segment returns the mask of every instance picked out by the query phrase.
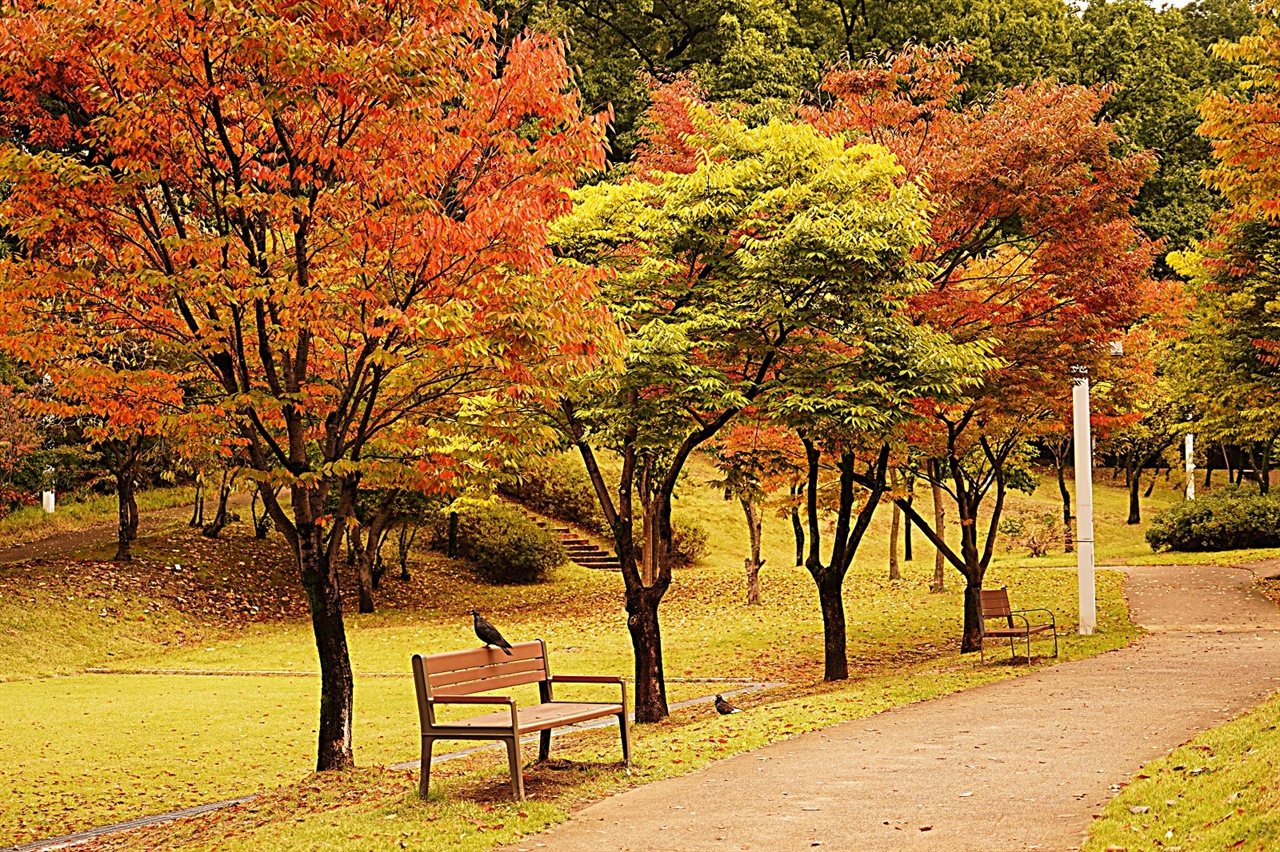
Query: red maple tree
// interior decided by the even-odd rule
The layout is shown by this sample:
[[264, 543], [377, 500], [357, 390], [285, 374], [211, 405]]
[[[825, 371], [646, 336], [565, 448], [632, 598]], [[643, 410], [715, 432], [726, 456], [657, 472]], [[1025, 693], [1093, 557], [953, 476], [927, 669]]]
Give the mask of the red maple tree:
[[585, 116], [559, 42], [538, 36], [497, 43], [494, 17], [473, 0], [410, 0], [393, 4], [363, 0], [250, 0], [235, 4], [191, 4], [159, 0], [73, 0], [55, 5], [25, 0], [7, 5], [0, 21], [0, 129], [10, 141], [0, 152], [0, 174], [8, 187], [0, 220], [19, 248], [0, 264], [7, 297], [0, 324], [15, 351], [31, 354], [41, 345], [50, 306], [141, 339], [169, 356], [165, 366], [201, 370], [210, 406], [234, 428], [257, 478], [284, 485], [288, 504], [261, 488], [268, 512], [292, 548], [310, 607], [322, 674], [317, 768], [351, 766], [352, 677], [335, 564], [365, 476], [425, 490], [450, 487], [433, 447], [424, 453], [417, 442], [437, 422], [452, 423], [464, 397], [519, 395], [535, 384], [555, 381], [595, 355], [590, 274], [553, 265], [544, 239], [547, 222], [568, 206], [567, 190], [582, 171], [603, 165], [603, 121]]

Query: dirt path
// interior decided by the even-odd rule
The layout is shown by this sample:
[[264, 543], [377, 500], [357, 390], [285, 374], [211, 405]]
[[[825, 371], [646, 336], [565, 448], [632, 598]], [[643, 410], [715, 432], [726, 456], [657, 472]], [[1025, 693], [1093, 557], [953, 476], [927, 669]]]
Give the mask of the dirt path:
[[796, 850], [817, 847], [866, 850], [1067, 850], [1079, 848], [1094, 814], [1144, 763], [1252, 706], [1280, 687], [1280, 610], [1251, 589], [1254, 574], [1242, 569], [1195, 567], [1129, 568], [1127, 587], [1134, 619], [1153, 633], [1128, 648], [826, 729], [724, 760], [687, 776], [645, 786], [589, 807], [567, 824], [510, 848], [521, 850]]
[[[30, 560], [70, 555], [86, 550], [115, 545], [118, 527], [114, 520], [77, 531], [62, 533], [27, 543], [0, 548], [0, 565], [16, 563]], [[191, 516], [192, 510], [190, 504], [166, 509], [140, 512], [139, 535], [148, 534], [165, 525], [184, 522]], [[233, 494], [228, 504], [231, 509], [247, 511], [252, 495], [244, 494]]]

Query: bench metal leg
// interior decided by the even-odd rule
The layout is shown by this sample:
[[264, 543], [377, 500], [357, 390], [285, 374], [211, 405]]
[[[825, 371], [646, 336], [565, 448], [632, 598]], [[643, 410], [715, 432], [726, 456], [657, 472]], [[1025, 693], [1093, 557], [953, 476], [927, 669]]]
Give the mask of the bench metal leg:
[[628, 713], [625, 711], [618, 716], [621, 735], [621, 741], [624, 763], [625, 767], [630, 765], [630, 754]]
[[433, 746], [435, 739], [423, 736], [419, 795], [423, 800], [427, 799], [428, 795]]
[[508, 753], [512, 787], [514, 798], [518, 801], [523, 801], [525, 798], [521, 762], [519, 736], [506, 740]]
[[539, 762], [544, 762], [548, 760], [552, 736], [551, 728], [540, 732], [539, 756], [538, 757]]

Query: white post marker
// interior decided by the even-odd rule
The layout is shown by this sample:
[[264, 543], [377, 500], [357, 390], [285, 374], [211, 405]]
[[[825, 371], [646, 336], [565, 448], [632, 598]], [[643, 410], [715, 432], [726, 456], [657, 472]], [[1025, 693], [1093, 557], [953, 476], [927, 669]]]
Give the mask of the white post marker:
[[48, 514], [54, 514], [56, 506], [55, 492], [51, 490], [42, 491], [42, 507], [44, 512]]
[[1076, 513], [1076, 542], [1079, 600], [1079, 634], [1092, 635], [1096, 628], [1096, 605], [1092, 482], [1092, 455], [1088, 371], [1076, 367], [1073, 385], [1073, 410]]
[[1185, 437], [1185, 464], [1186, 478], [1186, 500], [1196, 500], [1195, 485], [1194, 438], [1193, 433], [1188, 433]]

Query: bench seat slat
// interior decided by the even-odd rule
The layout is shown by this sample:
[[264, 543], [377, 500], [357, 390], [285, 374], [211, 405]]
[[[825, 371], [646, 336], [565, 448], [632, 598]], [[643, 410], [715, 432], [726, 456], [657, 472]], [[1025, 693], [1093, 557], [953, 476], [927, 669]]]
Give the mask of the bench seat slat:
[[[523, 733], [577, 723], [607, 716], [615, 716], [624, 711], [621, 704], [565, 702], [551, 702], [518, 709], [519, 728]], [[511, 730], [511, 717], [509, 709], [456, 721], [436, 723], [438, 728], [452, 728], [469, 729], [489, 727]]]

